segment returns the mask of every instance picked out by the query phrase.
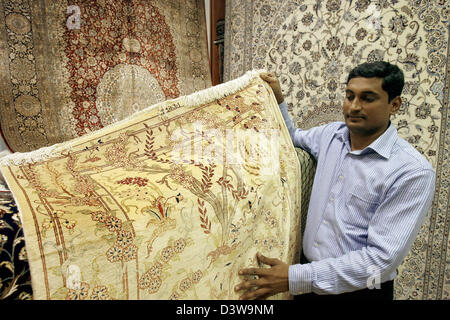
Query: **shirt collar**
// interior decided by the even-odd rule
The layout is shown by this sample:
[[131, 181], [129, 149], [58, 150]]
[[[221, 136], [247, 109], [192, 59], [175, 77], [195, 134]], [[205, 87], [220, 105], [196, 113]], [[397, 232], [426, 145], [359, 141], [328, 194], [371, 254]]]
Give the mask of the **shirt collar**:
[[[397, 140], [398, 136], [396, 129], [391, 122], [390, 122], [388, 127], [385, 132], [368, 146], [362, 150], [357, 151], [358, 154], [365, 154], [371, 150], [377, 153], [383, 157], [387, 159], [391, 156], [392, 148]], [[342, 129], [335, 133], [340, 140], [345, 143], [349, 150], [351, 150], [349, 135], [349, 130], [347, 126], [344, 126]]]

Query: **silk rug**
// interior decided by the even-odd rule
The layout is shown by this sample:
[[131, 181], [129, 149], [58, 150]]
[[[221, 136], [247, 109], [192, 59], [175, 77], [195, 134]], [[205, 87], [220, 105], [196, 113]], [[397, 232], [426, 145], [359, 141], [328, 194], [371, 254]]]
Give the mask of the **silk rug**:
[[0, 8], [0, 128], [7, 144], [14, 152], [26, 152], [72, 139], [120, 120], [147, 106], [206, 88], [211, 86], [208, 59], [204, 0], [121, 0], [115, 1], [95, 0], [1, 0]]
[[22, 225], [19, 216], [16, 204], [10, 195], [0, 191], [0, 300], [27, 300], [32, 298], [32, 291], [29, 266], [26, 253]]
[[400, 273], [395, 282], [395, 299], [449, 299], [450, 270], [448, 261], [449, 199], [449, 134], [447, 130], [449, 122], [449, 69], [448, 65], [450, 5], [448, 1], [434, 0], [410, 0], [406, 1], [390, 0], [356, 0], [349, 1], [333, 0], [313, 1], [309, 0], [261, 1], [229, 0], [226, 9], [225, 56], [224, 80], [237, 77], [250, 69], [263, 68], [275, 72], [280, 79], [290, 114], [297, 126], [305, 129], [332, 121], [342, 120], [341, 105], [344, 97], [346, 77], [353, 67], [367, 61], [385, 60], [398, 65], [405, 73], [405, 87], [403, 93], [403, 104], [399, 112], [393, 119], [401, 137], [407, 140], [430, 161], [436, 170], [437, 178], [435, 198], [427, 218], [408, 256], [400, 268]]
[[[300, 246], [301, 178], [298, 158], [271, 89], [259, 77], [259, 71], [251, 71], [240, 78], [193, 94], [157, 104], [112, 125], [70, 141], [27, 153], [15, 153], [1, 160], [1, 170], [17, 203], [23, 225], [30, 268], [34, 299], [238, 299], [233, 287], [241, 281], [237, 274], [239, 268], [256, 265], [256, 251], [289, 263], [297, 262]], [[289, 298], [286, 294], [275, 298]]]

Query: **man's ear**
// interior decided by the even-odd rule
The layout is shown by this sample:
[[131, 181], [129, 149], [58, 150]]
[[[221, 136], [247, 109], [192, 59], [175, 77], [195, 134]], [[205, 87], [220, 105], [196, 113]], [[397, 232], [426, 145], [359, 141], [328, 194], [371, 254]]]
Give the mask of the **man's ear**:
[[395, 114], [400, 108], [402, 104], [402, 100], [400, 96], [397, 96], [390, 102], [391, 106], [392, 106], [390, 114], [391, 115]]

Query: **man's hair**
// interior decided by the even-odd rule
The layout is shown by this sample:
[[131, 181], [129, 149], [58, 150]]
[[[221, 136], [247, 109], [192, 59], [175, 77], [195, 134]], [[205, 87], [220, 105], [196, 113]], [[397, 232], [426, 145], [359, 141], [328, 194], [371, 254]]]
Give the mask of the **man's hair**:
[[361, 64], [356, 67], [350, 72], [347, 80], [347, 84], [353, 78], [359, 77], [370, 78], [374, 77], [383, 79], [382, 84], [382, 89], [388, 93], [388, 99], [390, 103], [395, 97], [400, 96], [403, 89], [404, 83], [404, 75], [400, 68], [387, 62], [383, 61], [378, 61], [376, 62], [369, 62]]

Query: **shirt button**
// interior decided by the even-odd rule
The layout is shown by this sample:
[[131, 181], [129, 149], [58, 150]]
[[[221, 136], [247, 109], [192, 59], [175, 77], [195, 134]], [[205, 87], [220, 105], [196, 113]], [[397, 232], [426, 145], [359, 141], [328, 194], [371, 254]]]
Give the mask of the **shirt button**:
[[330, 198], [330, 202], [333, 202], [334, 201], [334, 197], [332, 195]]
[[323, 220], [323, 224], [326, 225], [329, 223], [325, 220], [324, 222]]
[[316, 241], [314, 244], [314, 248], [315, 246], [317, 249], [318, 245]]
[[344, 177], [343, 175], [339, 175], [338, 177], [341, 181]]
[[296, 293], [299, 295], [303, 294], [303, 292], [299, 291]]

